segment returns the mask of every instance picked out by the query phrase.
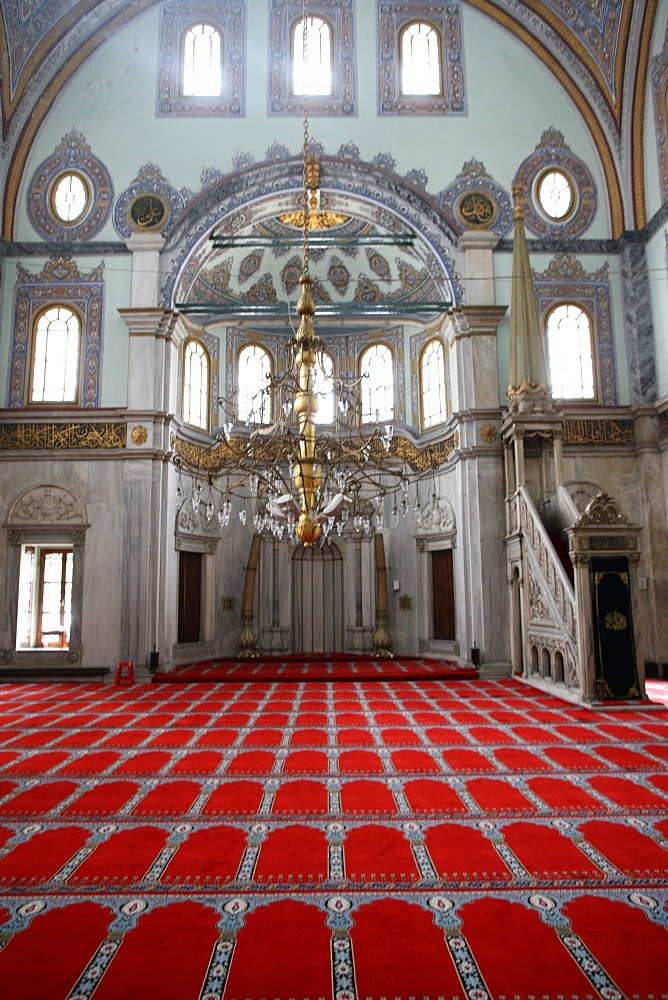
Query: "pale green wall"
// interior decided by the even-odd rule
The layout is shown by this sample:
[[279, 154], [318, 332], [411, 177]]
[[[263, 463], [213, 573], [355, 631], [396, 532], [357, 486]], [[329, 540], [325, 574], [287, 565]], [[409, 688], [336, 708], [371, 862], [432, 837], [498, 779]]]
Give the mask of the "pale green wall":
[[[468, 108], [466, 117], [377, 116], [376, 4], [367, 1], [356, 4], [357, 117], [311, 119], [311, 134], [331, 156], [343, 142], [354, 141], [365, 161], [384, 151], [394, 155], [399, 176], [413, 169], [426, 169], [428, 194], [435, 195], [454, 180], [467, 160], [476, 158], [507, 191], [521, 161], [534, 150], [546, 128], [553, 127], [562, 132], [573, 153], [585, 161], [599, 190], [599, 210], [587, 237], [610, 236], [604, 181], [596, 151], [574, 105], [535, 55], [487, 17], [468, 7], [462, 7], [465, 74]], [[65, 133], [76, 127], [111, 174], [116, 197], [134, 180], [141, 165], [154, 162], [173, 185], [198, 191], [203, 166], [229, 171], [236, 152], [250, 152], [259, 163], [274, 140], [284, 143], [294, 154], [300, 150], [302, 131], [301, 117], [271, 117], [267, 115], [269, 10], [268, 0], [248, 0], [246, 42], [246, 115], [242, 120], [156, 117], [159, 9], [152, 7], [99, 47], [63, 89], [44, 125], [29, 158], [19, 201], [17, 239], [37, 239], [25, 210], [27, 183], [40, 163], [51, 155]], [[129, 304], [130, 256], [114, 255], [106, 258], [102, 406], [126, 405], [127, 332], [116, 308]], [[617, 288], [613, 289], [613, 322], [620, 401], [627, 401], [621, 302]], [[498, 302], [510, 303], [511, 254], [495, 255]], [[499, 330], [500, 400], [506, 399], [508, 317]], [[7, 264], [2, 327], [8, 331], [13, 307], [13, 264]], [[120, 240], [110, 219], [95, 240]], [[7, 386], [7, 352], [0, 359], [1, 384]], [[582, 256], [583, 267], [592, 272], [602, 260]], [[100, 258], [82, 259], [80, 269], [90, 271]], [[542, 256], [531, 265], [542, 271], [552, 257]], [[23, 262], [31, 270], [39, 270], [31, 259]], [[616, 261], [610, 261], [611, 276], [617, 272]], [[221, 357], [221, 385], [225, 362]], [[406, 358], [407, 380], [411, 359]]]
[[[414, 169], [426, 169], [429, 194], [436, 194], [454, 180], [466, 162], [475, 156], [500, 185], [508, 189], [520, 162], [535, 149], [545, 128], [560, 129], [573, 152], [585, 161], [601, 193], [604, 187], [595, 149], [573, 105], [536, 56], [485, 16], [467, 7], [462, 8], [468, 114], [464, 117], [377, 116], [376, 3], [357, 3], [356, 30], [358, 116], [352, 118], [311, 118], [311, 133], [331, 156], [344, 141], [357, 143], [364, 161], [389, 150], [396, 159], [398, 175]], [[76, 127], [110, 172], [117, 195], [135, 178], [138, 168], [151, 160], [175, 186], [199, 190], [201, 168], [214, 166], [226, 173], [237, 151], [251, 152], [259, 162], [274, 139], [286, 144], [295, 154], [301, 148], [301, 117], [284, 118], [267, 116], [268, 66], [268, 3], [264, 0], [249, 0], [247, 10], [246, 116], [243, 120], [156, 118], [158, 8], [151, 8], [101, 46], [63, 89], [39, 135], [25, 171], [28, 179], [41, 161], [50, 156], [64, 134]], [[607, 201], [601, 196], [598, 216], [589, 235], [608, 236]], [[25, 216], [25, 185], [21, 194], [18, 239], [34, 238], [34, 233]], [[116, 237], [110, 221], [98, 238]]]
[[[116, 255], [105, 260], [104, 278], [100, 400], [100, 407], [123, 407], [127, 406], [128, 354], [128, 331], [118, 312], [118, 306], [129, 302], [129, 257]], [[4, 291], [2, 302], [2, 314], [3, 348], [0, 352], [0, 384], [2, 395], [2, 405], [6, 405], [9, 386], [9, 369], [13, 331], [15, 299], [14, 291], [18, 261], [11, 258], [5, 262]], [[29, 257], [19, 261], [30, 275], [39, 275], [47, 262], [47, 258]], [[88, 274], [98, 266], [102, 257], [75, 257], [75, 262], [81, 274]]]
[[[626, 355], [622, 296], [619, 278], [619, 264], [616, 257], [591, 254], [583, 254], [575, 257], [587, 274], [595, 274], [607, 262], [609, 269], [608, 275], [610, 288], [611, 321], [613, 341], [618, 404], [628, 405], [630, 398]], [[495, 285], [497, 302], [501, 305], [508, 305], [508, 310], [498, 330], [497, 338], [499, 365], [499, 386], [501, 403], [505, 403], [508, 379], [511, 281], [512, 271], [512, 253], [504, 253], [495, 255]], [[554, 258], [553, 255], [529, 253], [532, 270], [539, 274], [545, 271]]]

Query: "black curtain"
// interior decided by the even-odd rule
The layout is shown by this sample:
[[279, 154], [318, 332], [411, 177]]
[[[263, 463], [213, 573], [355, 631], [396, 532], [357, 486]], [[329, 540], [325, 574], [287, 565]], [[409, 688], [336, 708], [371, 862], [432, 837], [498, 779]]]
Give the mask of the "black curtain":
[[592, 558], [591, 565], [593, 583], [595, 627], [596, 631], [597, 673], [598, 686], [601, 697], [624, 699], [640, 697], [634, 645], [628, 559], [624, 557]]

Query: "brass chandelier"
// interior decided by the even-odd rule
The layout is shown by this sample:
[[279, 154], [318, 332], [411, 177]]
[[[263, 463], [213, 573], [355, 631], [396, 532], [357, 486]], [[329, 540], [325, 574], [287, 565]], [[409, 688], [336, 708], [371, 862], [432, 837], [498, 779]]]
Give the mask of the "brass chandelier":
[[[394, 525], [412, 509], [418, 523], [425, 512], [438, 506], [435, 471], [458, 443], [453, 439], [419, 449], [404, 437], [395, 437], [393, 423], [371, 425], [363, 421], [361, 399], [362, 377], [328, 376], [335, 403], [332, 425], [318, 425], [319, 395], [317, 382], [326, 378], [324, 365], [325, 341], [316, 335], [313, 320], [316, 310], [309, 270], [309, 233], [339, 223], [318, 217], [319, 162], [310, 154], [306, 84], [304, 88], [302, 209], [290, 220], [301, 227], [303, 255], [300, 296], [296, 308], [300, 320], [296, 334], [287, 341], [285, 370], [279, 375], [268, 375], [252, 401], [252, 414], [260, 414], [260, 426], [240, 427], [232, 403], [221, 398], [222, 427], [209, 448], [199, 448], [173, 437], [174, 461], [178, 470], [177, 505], [190, 500], [197, 514], [202, 508], [208, 522], [217, 519], [222, 528], [229, 524], [236, 497], [241, 524], [251, 515], [256, 532], [270, 531], [279, 539], [284, 536], [307, 547], [329, 542], [331, 535], [350, 531], [370, 534], [385, 527], [386, 497]], [[303, 0], [303, 62], [307, 64], [308, 14]], [[184, 484], [184, 473], [191, 479], [190, 496]], [[420, 479], [430, 481], [420, 497]]]

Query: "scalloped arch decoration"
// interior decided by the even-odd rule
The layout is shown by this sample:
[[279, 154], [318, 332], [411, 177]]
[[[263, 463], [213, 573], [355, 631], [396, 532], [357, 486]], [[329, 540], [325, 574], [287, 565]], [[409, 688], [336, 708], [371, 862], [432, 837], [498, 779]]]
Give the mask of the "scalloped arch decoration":
[[14, 502], [11, 508], [7, 522], [11, 527], [23, 527], [56, 528], [60, 527], [85, 526], [87, 522], [84, 506], [77, 496], [65, 488], [53, 485], [42, 484], [30, 488], [22, 493]]
[[[249, 165], [241, 172], [215, 177], [203, 191], [189, 202], [184, 213], [175, 223], [166, 248], [170, 252], [171, 268], [161, 292], [161, 304], [170, 308], [178, 299], [185, 300], [184, 292], [192, 283], [199, 266], [198, 250], [207, 245], [211, 231], [221, 226], [221, 234], [238, 233], [256, 222], [268, 200], [275, 200], [277, 205], [289, 202], [295, 191], [302, 191], [302, 158], [292, 158]], [[452, 251], [457, 245], [457, 228], [445, 210], [408, 179], [402, 178], [375, 164], [361, 161], [357, 153], [344, 156], [340, 150], [336, 157], [321, 155], [322, 189], [349, 208], [354, 203], [364, 212], [366, 221], [390, 232], [407, 227], [415, 232], [426, 256], [445, 279], [451, 291], [453, 306], [463, 302], [463, 291]]]

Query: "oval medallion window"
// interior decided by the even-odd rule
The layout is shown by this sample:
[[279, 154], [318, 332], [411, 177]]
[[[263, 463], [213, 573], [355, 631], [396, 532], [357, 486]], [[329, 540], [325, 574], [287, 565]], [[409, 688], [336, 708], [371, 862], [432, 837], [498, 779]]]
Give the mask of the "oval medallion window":
[[68, 172], [56, 178], [52, 187], [50, 197], [50, 206], [53, 213], [60, 223], [66, 225], [73, 225], [82, 219], [89, 207], [91, 198], [89, 186], [80, 173]]
[[575, 199], [574, 188], [567, 174], [560, 170], [550, 169], [542, 174], [538, 179], [536, 187], [539, 205], [546, 216], [553, 220], [560, 221], [565, 219], [573, 212], [575, 205]]

